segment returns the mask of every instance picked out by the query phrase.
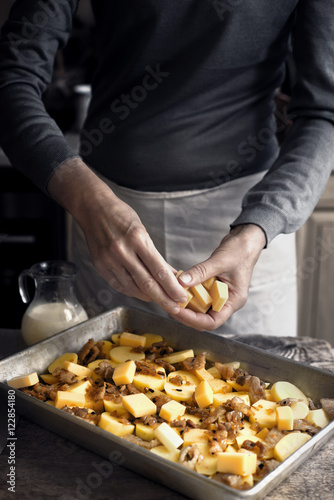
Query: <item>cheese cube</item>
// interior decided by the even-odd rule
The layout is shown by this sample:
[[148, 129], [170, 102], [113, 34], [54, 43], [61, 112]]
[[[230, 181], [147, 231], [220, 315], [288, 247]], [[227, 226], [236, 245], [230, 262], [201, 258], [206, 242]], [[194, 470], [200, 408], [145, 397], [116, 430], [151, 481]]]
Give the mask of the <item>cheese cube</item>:
[[162, 405], [160, 411], [159, 416], [169, 422], [173, 420], [175, 420], [180, 416], [184, 415], [186, 408], [185, 406], [180, 403], [176, 401], [172, 400]]
[[202, 283], [203, 287], [204, 286], [209, 292], [211, 288], [216, 280], [216, 278], [214, 277], [212, 277], [208, 279], [203, 282]]
[[219, 393], [231, 393], [232, 391], [232, 387], [231, 387], [224, 381], [220, 379], [214, 378], [209, 380], [208, 381], [208, 382], [214, 393], [214, 394]]
[[277, 420], [276, 407], [276, 403], [271, 401], [261, 399], [252, 405], [253, 415], [250, 415], [249, 420], [252, 424], [256, 422], [262, 427], [272, 428], [272, 427], [276, 426]]
[[217, 464], [217, 471], [219, 472], [239, 475], [243, 476], [247, 476], [256, 472], [257, 454], [249, 452], [243, 453], [233, 453], [225, 452], [223, 453], [218, 453], [217, 456], [218, 457]]
[[93, 410], [96, 412], [102, 412], [104, 408], [104, 406], [103, 399], [97, 400], [96, 400], [92, 398], [87, 395], [85, 395], [85, 401], [83, 406], [86, 408]]
[[186, 290], [186, 292], [187, 298], [185, 302], [181, 303], [179, 303], [180, 307], [182, 308], [186, 308], [191, 300], [192, 300], [194, 296], [193, 295], [189, 290]]
[[226, 403], [226, 401], [233, 399], [234, 396], [237, 396], [243, 399], [247, 405], [251, 406], [249, 394], [248, 392], [237, 392], [239, 393], [233, 392], [229, 392], [231, 393], [217, 393], [213, 395], [213, 406], [216, 407]]
[[201, 307], [205, 308], [210, 306], [212, 304], [213, 300], [212, 298], [206, 289], [202, 284], [199, 284], [191, 287], [190, 286], [190, 290], [193, 294], [197, 300]]
[[174, 462], [178, 462], [180, 452], [179, 450], [175, 448], [172, 450], [168, 450], [168, 448], [162, 445], [152, 448], [150, 451], [156, 455], [171, 461]]
[[213, 366], [209, 368], [208, 369], [207, 371], [212, 374], [214, 378], [219, 379], [221, 379], [221, 375], [218, 369], [214, 366]]
[[210, 295], [212, 299], [212, 310], [218, 312], [220, 312], [223, 307], [228, 299], [228, 288], [227, 284], [222, 282], [218, 280], [216, 280], [212, 286], [210, 290]]
[[116, 417], [111, 416], [107, 411], [101, 414], [98, 426], [103, 429], [117, 436], [122, 437], [133, 432], [135, 427], [134, 425], [121, 423]]
[[[252, 424], [248, 422], [248, 421], [244, 419], [242, 423], [242, 425], [239, 429], [237, 435], [257, 435], [257, 431], [252, 428]], [[267, 431], [268, 433], [268, 430]]]
[[8, 385], [13, 388], [17, 389], [31, 386], [39, 382], [39, 378], [37, 372], [34, 372], [27, 375], [15, 377], [8, 381]]
[[210, 386], [208, 382], [204, 380], [196, 387], [195, 392], [195, 398], [197, 403], [200, 408], [203, 408], [208, 406], [213, 403], [213, 391]]
[[153, 427], [141, 423], [137, 423], [135, 432], [137, 436], [144, 440], [149, 441], [153, 440], [155, 438], [154, 429]]
[[166, 378], [165, 375], [165, 369], [162, 367], [153, 363], [150, 364], [156, 369], [157, 375], [149, 375], [142, 373], [135, 373], [133, 383], [138, 390], [144, 391], [146, 387], [149, 389], [162, 391], [164, 388]]
[[177, 432], [166, 423], [164, 422], [155, 429], [154, 432], [155, 435], [159, 440], [168, 450], [172, 452], [183, 444], [183, 440], [177, 433]]
[[77, 363], [78, 357], [76, 353], [64, 353], [64, 354], [60, 356], [49, 365], [48, 369], [49, 373], [53, 374], [53, 371], [57, 368], [64, 368], [64, 363], [65, 361], [69, 361], [73, 363]]
[[124, 385], [132, 383], [136, 370], [136, 365], [134, 361], [130, 360], [119, 364], [115, 367], [113, 375], [113, 380], [116, 386], [120, 385]]
[[290, 406], [278, 406], [276, 408], [277, 426], [278, 430], [293, 430], [293, 413]]
[[208, 380], [214, 379], [213, 375], [208, 371], [204, 368], [199, 369], [195, 370], [194, 371], [195, 375], [200, 379], [198, 380], [205, 380], [210, 381]]
[[63, 408], [64, 406], [73, 407], [73, 406], [84, 407], [85, 405], [85, 395], [81, 393], [66, 391], [58, 391], [56, 396], [55, 403], [55, 407], [59, 409]]
[[93, 376], [93, 371], [90, 369], [86, 367], [69, 361], [65, 361], [63, 365], [63, 368], [73, 373], [80, 378], [91, 377]]
[[120, 336], [120, 345], [134, 347], [144, 347], [146, 344], [146, 337], [142, 336], [143, 335], [138, 335], [127, 332], [123, 332]]
[[128, 395], [123, 397], [123, 405], [135, 418], [139, 418], [146, 415], [152, 415], [156, 413], [157, 409], [156, 405], [143, 393], [134, 394]]
[[190, 357], [194, 357], [194, 353], [193, 349], [188, 349], [186, 350], [174, 352], [168, 355], [163, 357], [164, 360], [171, 364], [179, 363]]
[[69, 387], [68, 392], [76, 392], [82, 394], [86, 394], [87, 389], [88, 389], [93, 386], [89, 380], [82, 380], [73, 384]]
[[208, 310], [210, 308], [210, 304], [206, 306], [202, 306], [201, 304], [195, 296], [193, 296], [193, 297], [189, 302], [187, 307], [193, 311], [195, 312], [199, 312], [205, 314]]

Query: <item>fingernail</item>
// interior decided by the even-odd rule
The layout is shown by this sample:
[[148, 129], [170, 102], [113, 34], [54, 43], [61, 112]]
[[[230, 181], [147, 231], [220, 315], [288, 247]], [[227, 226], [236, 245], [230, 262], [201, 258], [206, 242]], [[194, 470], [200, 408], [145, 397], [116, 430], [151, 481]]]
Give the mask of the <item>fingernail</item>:
[[181, 296], [177, 299], [177, 303], [178, 302], [182, 304], [186, 302], [187, 300], [187, 296], [185, 295]]
[[179, 306], [175, 306], [175, 308], [174, 306], [171, 312], [173, 314], [178, 314], [180, 310], [180, 307]]
[[182, 274], [180, 277], [183, 283], [187, 284], [191, 282], [191, 276], [188, 274]]

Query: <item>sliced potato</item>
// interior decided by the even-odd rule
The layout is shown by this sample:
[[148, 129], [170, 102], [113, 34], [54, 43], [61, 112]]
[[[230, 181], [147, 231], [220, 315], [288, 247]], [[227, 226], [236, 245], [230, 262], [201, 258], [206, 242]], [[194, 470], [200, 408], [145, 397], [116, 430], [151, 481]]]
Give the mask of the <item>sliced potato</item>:
[[292, 383], [285, 381], [278, 381], [271, 387], [271, 392], [273, 399], [277, 402], [288, 398], [292, 398], [300, 400], [308, 405], [308, 399], [302, 391]]
[[287, 458], [304, 444], [312, 437], [306, 433], [296, 432], [291, 433], [287, 434], [278, 442], [274, 448], [274, 455], [277, 460], [281, 462]]
[[78, 355], [75, 353], [64, 353], [64, 354], [55, 359], [48, 367], [48, 371], [52, 374], [52, 373], [56, 368], [60, 368], [60, 369], [64, 367], [64, 362], [68, 361], [76, 364], [78, 360]]
[[117, 346], [112, 349], [111, 348], [110, 355], [111, 361], [113, 361], [116, 363], [122, 363], [129, 360], [137, 361], [146, 359], [145, 358], [145, 354], [141, 352], [137, 352], [133, 351], [133, 347], [129, 346], [123, 346]]

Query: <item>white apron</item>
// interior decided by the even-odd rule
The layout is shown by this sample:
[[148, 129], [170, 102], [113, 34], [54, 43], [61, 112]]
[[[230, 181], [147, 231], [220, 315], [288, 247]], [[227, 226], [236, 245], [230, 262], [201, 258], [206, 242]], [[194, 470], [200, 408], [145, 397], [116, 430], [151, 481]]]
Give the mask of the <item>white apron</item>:
[[[177, 270], [186, 270], [192, 266], [208, 258], [230, 229], [229, 225], [239, 215], [242, 199], [245, 193], [264, 176], [263, 172], [232, 181], [210, 189], [170, 192], [142, 192], [118, 186], [100, 175], [103, 181], [110, 186], [116, 195], [136, 211], [158, 250], [169, 264]], [[238, 311], [221, 327], [215, 332], [228, 333], [257, 333], [266, 335], [289, 336], [297, 336], [297, 303], [295, 234], [277, 236], [267, 248], [263, 250], [254, 270], [247, 303], [242, 309]], [[119, 294], [106, 283], [93, 267], [83, 233], [77, 224], [72, 220], [70, 231], [69, 259], [76, 263], [79, 269], [77, 281], [77, 294], [88, 314], [93, 316], [120, 305], [124, 305], [168, 316], [156, 303], [148, 303]]]

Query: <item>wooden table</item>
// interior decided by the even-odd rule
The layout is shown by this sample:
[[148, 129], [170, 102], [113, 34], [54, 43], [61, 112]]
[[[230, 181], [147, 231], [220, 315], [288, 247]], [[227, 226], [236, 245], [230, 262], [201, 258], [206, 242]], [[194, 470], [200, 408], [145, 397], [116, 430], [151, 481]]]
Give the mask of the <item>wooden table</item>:
[[[60, 500], [183, 500], [184, 496], [140, 476], [116, 463], [107, 462], [102, 458], [19, 416], [16, 432], [16, 482], [15, 495], [7, 491], [7, 482], [9, 450], [5, 447], [0, 457], [0, 499], [39, 500], [55, 499]], [[334, 500], [334, 440], [331, 440], [313, 457], [304, 464], [270, 494], [265, 498], [272, 500], [317, 500]], [[334, 369], [334, 360], [332, 351], [327, 343], [308, 338], [272, 338], [266, 340], [266, 348], [277, 353], [284, 353], [290, 357], [327, 369]], [[20, 337], [20, 333], [16, 331], [0, 330], [0, 358], [23, 347]], [[250, 336], [237, 339], [256, 345], [263, 344], [263, 339], [256, 336]]]

